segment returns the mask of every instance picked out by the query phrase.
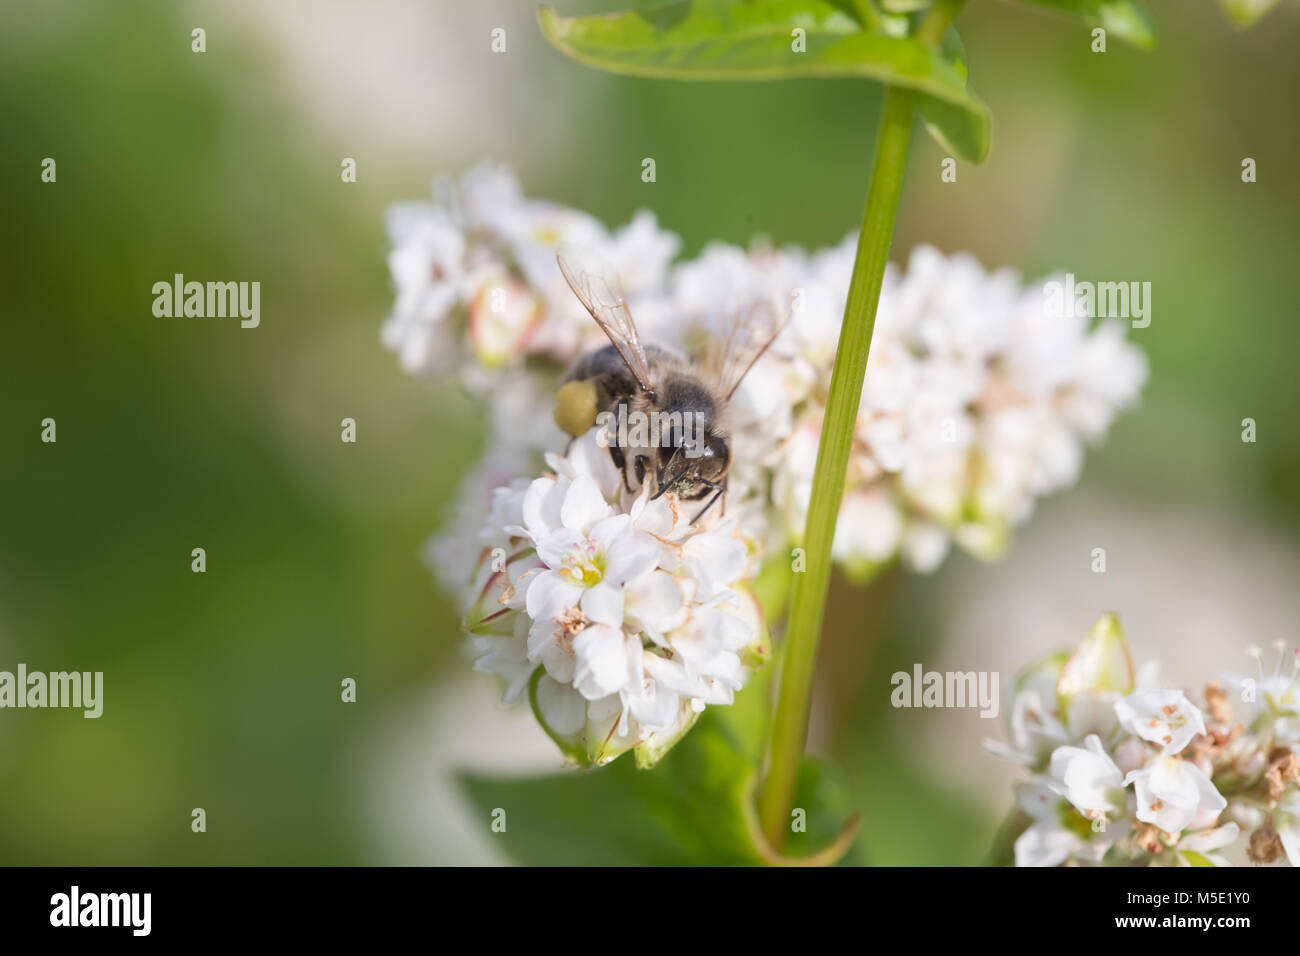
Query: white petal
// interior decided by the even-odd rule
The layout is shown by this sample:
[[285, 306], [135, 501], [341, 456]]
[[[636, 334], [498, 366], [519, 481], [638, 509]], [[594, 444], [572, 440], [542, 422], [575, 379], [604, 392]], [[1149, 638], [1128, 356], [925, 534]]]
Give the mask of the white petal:
[[586, 628], [574, 638], [573, 646], [577, 659], [574, 676], [574, 685], [588, 700], [595, 700], [617, 692], [628, 682], [630, 675], [627, 649], [622, 631], [607, 625], [595, 624]]
[[551, 620], [561, 615], [568, 609], [577, 604], [582, 594], [583, 589], [565, 579], [556, 571], [545, 571], [536, 576], [529, 585], [526, 600], [527, 614], [536, 620]]
[[672, 576], [662, 571], [657, 571], [637, 577], [628, 583], [625, 589], [625, 605], [624, 614], [631, 625], [649, 633], [650, 637], [660, 644], [663, 632], [679, 625], [684, 618], [683, 598], [680, 586]]
[[1017, 867], [1050, 867], [1057, 866], [1066, 861], [1078, 843], [1077, 837], [1062, 828], [1043, 823], [1037, 823], [1030, 827], [1016, 840], [1014, 845], [1015, 863]]
[[558, 482], [554, 479], [543, 477], [532, 482], [525, 493], [521, 508], [525, 528], [534, 541], [560, 526], [560, 507], [564, 499], [565, 483]]
[[586, 721], [587, 701], [571, 687], [560, 683], [544, 675], [539, 679], [537, 689], [537, 701], [538, 707], [548, 727], [556, 734], [565, 735], [573, 734], [580, 730]]
[[549, 532], [536, 540], [537, 555], [547, 567], [556, 570], [561, 569], [565, 558], [586, 544], [587, 538], [579, 531], [565, 526]]
[[588, 619], [595, 623], [621, 628], [624, 614], [624, 594], [621, 588], [616, 587], [605, 581], [585, 590], [581, 597], [580, 604], [581, 609]]
[[657, 564], [661, 548], [654, 539], [639, 534], [624, 537], [611, 543], [605, 554], [605, 564], [604, 579], [613, 585], [621, 585], [655, 568]]
[[584, 474], [579, 474], [573, 481], [566, 493], [560, 511], [560, 520], [565, 527], [579, 530], [585, 534], [596, 521], [612, 513], [612, 509], [603, 497], [595, 480]]

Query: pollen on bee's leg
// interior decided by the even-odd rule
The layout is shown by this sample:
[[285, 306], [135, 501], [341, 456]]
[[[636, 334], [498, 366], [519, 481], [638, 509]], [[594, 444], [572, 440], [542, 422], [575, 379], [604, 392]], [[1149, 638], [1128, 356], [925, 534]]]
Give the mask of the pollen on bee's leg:
[[597, 416], [597, 390], [594, 382], [576, 380], [562, 384], [557, 391], [553, 416], [556, 423], [563, 431], [574, 437], [583, 435], [595, 424]]

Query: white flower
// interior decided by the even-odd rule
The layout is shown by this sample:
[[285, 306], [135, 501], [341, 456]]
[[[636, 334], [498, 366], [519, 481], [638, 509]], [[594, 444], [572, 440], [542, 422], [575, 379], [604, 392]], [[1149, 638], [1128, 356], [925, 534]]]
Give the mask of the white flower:
[[1278, 657], [1274, 674], [1266, 675], [1263, 670], [1262, 653], [1258, 647], [1251, 647], [1248, 653], [1258, 661], [1259, 678], [1247, 678], [1234, 675], [1225, 675], [1224, 682], [1234, 693], [1234, 704], [1241, 709], [1242, 717], [1248, 725], [1259, 730], [1268, 727], [1277, 739], [1300, 744], [1300, 648], [1291, 651], [1292, 666], [1290, 675], [1284, 674], [1284, 663], [1287, 656], [1285, 642], [1278, 641], [1274, 644]]
[[[567, 608], [578, 607], [593, 621], [614, 625], [621, 624], [624, 606], [623, 587], [638, 576], [653, 570], [657, 563], [659, 549], [656, 542], [635, 532], [628, 515], [609, 514], [582, 524], [569, 524], [574, 515], [566, 515], [566, 524], [533, 539], [539, 556], [547, 569], [530, 582], [527, 601], [528, 612], [534, 619], [555, 617]], [[606, 508], [593, 481], [584, 477], [569, 484], [566, 505], [578, 499], [573, 511], [588, 506], [584, 498], [592, 495]]]
[[904, 537], [904, 518], [884, 487], [869, 490], [853, 491], [845, 495], [832, 544], [832, 558], [841, 561], [865, 560], [875, 563], [883, 563], [897, 551]]
[[1038, 766], [1060, 745], [1070, 739], [1064, 725], [1053, 714], [1048, 706], [1044, 704], [1037, 691], [1025, 690], [1014, 695], [1009, 722], [1012, 742], [1012, 749], [1006, 751], [996, 748], [990, 748], [986, 741], [986, 747], [1001, 756], [1006, 756], [1030, 766]]
[[1123, 728], [1145, 740], [1162, 746], [1162, 755], [1168, 756], [1180, 753], [1196, 735], [1205, 733], [1203, 714], [1178, 690], [1146, 690], [1133, 693], [1115, 702], [1115, 712]]
[[[525, 196], [509, 170], [485, 163], [458, 182], [440, 181], [434, 203], [399, 206], [390, 213], [391, 269], [398, 296], [382, 337], [410, 372], [460, 363], [462, 378], [493, 409], [494, 446], [556, 452], [562, 440], [536, 402], [521, 409], [517, 398], [526, 391], [549, 396], [570, 360], [605, 341], [554, 263], [557, 243], [585, 246], [619, 275], [643, 340], [701, 358], [739, 316], [762, 314], [790, 320], [732, 397], [729, 412], [733, 460], [728, 504], [750, 534], [768, 538], [774, 546], [802, 539], [825, 403], [858, 237], [809, 253], [793, 247], [709, 245], [697, 258], [672, 265], [681, 243], [644, 210], [614, 231], [581, 210]], [[985, 271], [973, 257], [922, 246], [913, 251], [905, 270], [891, 264], [885, 274], [833, 558], [849, 572], [870, 572], [901, 555], [913, 570], [934, 570], [954, 542], [982, 558], [996, 557], [1006, 547], [1011, 527], [1029, 517], [1038, 498], [1074, 483], [1082, 468], [1084, 443], [1100, 440], [1118, 412], [1135, 400], [1146, 377], [1146, 358], [1124, 339], [1124, 325], [1049, 313], [1042, 284], [1024, 284], [1012, 270]]]
[[506, 364], [521, 354], [540, 324], [543, 316], [542, 303], [527, 285], [502, 272], [483, 277], [476, 292], [468, 305], [468, 325], [469, 339], [478, 360], [486, 368], [495, 368]]
[[1084, 748], [1064, 746], [1053, 752], [1050, 763], [1050, 773], [1058, 785], [1056, 789], [1081, 811], [1094, 814], [1106, 814], [1123, 805], [1115, 799], [1115, 791], [1123, 789], [1124, 778], [1116, 764], [1104, 750], [1098, 737], [1094, 733], [1086, 738]]
[[403, 367], [408, 372], [419, 371], [431, 365], [439, 351], [448, 352], [446, 345], [450, 340], [445, 322], [448, 312], [461, 301], [466, 243], [464, 235], [444, 210], [428, 204], [409, 203], [394, 207], [389, 213], [388, 228], [393, 247], [387, 259], [396, 291], [394, 307], [381, 332], [382, 343], [399, 353]]
[[655, 569], [660, 547], [651, 537], [635, 533], [629, 515], [614, 513], [592, 478], [580, 474], [575, 480], [538, 478], [524, 495], [522, 532], [533, 541], [544, 568], [527, 581], [526, 610], [533, 623], [529, 631], [528, 657], [544, 665], [554, 679], [571, 683], [591, 701], [617, 692], [637, 674], [629, 660], [633, 650], [623, 638], [624, 585]]
[[[1145, 377], [1145, 359], [1123, 340], [1120, 325], [1104, 325], [1090, 332], [1085, 318], [1056, 319], [1046, 312], [1041, 286], [1023, 287], [1013, 271], [986, 273], [973, 258], [921, 247], [914, 251], [907, 270], [887, 269], [864, 385], [834, 557], [848, 568], [877, 564], [901, 550], [914, 569], [931, 570], [942, 561], [950, 538], [982, 558], [998, 556], [1008, 542], [1007, 528], [1029, 518], [1037, 498], [1074, 483], [1082, 469], [1084, 441], [1098, 440], [1120, 408], [1134, 400]], [[796, 403], [793, 426], [781, 411], [769, 411], [759, 421], [772, 442], [786, 441], [770, 458], [774, 462], [773, 500], [797, 540], [805, 517], [828, 373], [838, 327], [826, 319], [842, 308], [850, 240], [830, 254], [818, 253], [807, 262], [786, 253], [783, 282], [798, 285], [809, 308], [792, 311], [791, 328], [755, 369], [766, 400]], [[679, 292], [693, 308], [708, 308], [718, 288], [751, 287], [757, 295], [771, 295], [772, 275], [754, 276], [755, 263], [738, 250], [712, 247], [701, 259], [700, 273], [715, 283], [706, 292], [694, 266], [679, 267]], [[783, 391], [781, 383], [801, 383], [800, 369], [816, 373], [812, 383]], [[838, 295], [827, 291], [843, 281]]]
[[1300, 867], [1300, 789], [1292, 787], [1283, 797], [1273, 814], [1273, 823], [1287, 858], [1292, 866]]
[[1159, 756], [1149, 767], [1131, 772], [1124, 778], [1124, 785], [1133, 784], [1137, 798], [1137, 819], [1152, 824], [1171, 834], [1187, 829], [1203, 829], [1213, 824], [1227, 803], [1211, 781], [1195, 764], [1175, 756]]
[[750, 647], [762, 631], [757, 606], [740, 587], [749, 570], [747, 542], [737, 536], [737, 521], [712, 518], [702, 528], [688, 523], [682, 505], [670, 494], [651, 501], [645, 491], [630, 501], [595, 429], [573, 442], [566, 456], [548, 455], [553, 472], [529, 483], [526, 489], [497, 492], [493, 516], [479, 537], [486, 541], [505, 540], [516, 555], [505, 572], [475, 582], [482, 594], [466, 621], [479, 656], [475, 667], [506, 677], [510, 697], [534, 679], [533, 702], [547, 730], [573, 758], [600, 764], [635, 746], [639, 764], [653, 763], [674, 743], [708, 704], [730, 704], [749, 676], [746, 661], [764, 656]]
[[1017, 786], [1017, 799], [1021, 807], [1034, 821], [1014, 842], [1014, 858], [1016, 867], [1053, 867], [1072, 860], [1092, 864], [1099, 863], [1116, 838], [1126, 829], [1122, 823], [1108, 824], [1103, 821], [1091, 821], [1080, 814], [1059, 793], [1049, 781], [1037, 780]]
[[525, 202], [522, 190], [516, 176], [505, 165], [483, 162], [469, 170], [458, 185], [445, 178], [436, 184], [436, 190], [443, 205], [454, 209], [464, 229], [475, 234], [508, 232], [518, 216]]
[[[1017, 681], [1011, 728], [1012, 745], [985, 741], [985, 748], [996, 755], [1016, 760], [1041, 773], [1017, 789], [1018, 800], [1035, 820], [1015, 847], [1020, 865], [1102, 862], [1112, 865], [1226, 866], [1231, 858], [1244, 855], [1255, 863], [1272, 863], [1285, 853], [1294, 863], [1300, 855], [1300, 764], [1291, 745], [1280, 743], [1272, 710], [1267, 704], [1250, 727], [1242, 723], [1229, 694], [1215, 681], [1206, 685], [1204, 714], [1180, 691], [1158, 689], [1159, 663], [1149, 660], [1134, 677], [1131, 655], [1116, 617], [1106, 613], [1074, 651], [1046, 659]], [[1090, 827], [1112, 833], [1101, 857], [1083, 827], [1090, 817]], [[1059, 723], [1039, 702], [1045, 697], [1065, 708], [1068, 719]], [[1072, 743], [1086, 728], [1093, 728], [1080, 748]], [[1041, 755], [1048, 745], [1055, 746], [1048, 760]]]
[[1184, 835], [1177, 843], [1175, 850], [1182, 865], [1203, 865], [1202, 861], [1221, 867], [1231, 865], [1226, 858], [1214, 851], [1224, 848], [1235, 842], [1240, 834], [1240, 828], [1234, 821], [1221, 826], [1210, 829]]

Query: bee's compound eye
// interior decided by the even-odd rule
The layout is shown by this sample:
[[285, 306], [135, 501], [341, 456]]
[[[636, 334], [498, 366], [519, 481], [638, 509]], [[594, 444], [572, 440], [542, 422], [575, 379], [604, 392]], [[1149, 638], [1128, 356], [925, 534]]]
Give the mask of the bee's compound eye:
[[707, 457], [716, 459], [724, 472], [729, 463], [730, 457], [730, 450], [726, 440], [710, 433], [706, 441]]
[[595, 382], [575, 380], [563, 384], [557, 391], [553, 415], [556, 423], [563, 431], [574, 437], [583, 435], [595, 424], [597, 415], [597, 391]]

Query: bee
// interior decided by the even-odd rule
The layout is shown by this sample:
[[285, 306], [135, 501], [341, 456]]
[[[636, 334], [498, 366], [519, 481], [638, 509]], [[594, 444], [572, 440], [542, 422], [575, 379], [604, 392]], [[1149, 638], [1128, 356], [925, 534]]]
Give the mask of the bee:
[[735, 313], [728, 329], [699, 365], [662, 346], [642, 343], [617, 275], [603, 262], [568, 247], [557, 252], [557, 263], [567, 283], [611, 343], [582, 355], [568, 368], [556, 396], [555, 421], [565, 431], [575, 437], [586, 433], [596, 423], [606, 425], [601, 437], [628, 490], [635, 493], [649, 483], [652, 500], [670, 491], [683, 501], [708, 500], [691, 521], [698, 522], [725, 493], [732, 458], [729, 405], [740, 383], [784, 328], [774, 312], [756, 309]]

